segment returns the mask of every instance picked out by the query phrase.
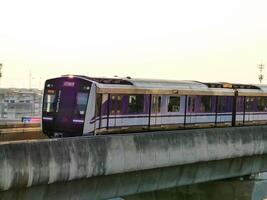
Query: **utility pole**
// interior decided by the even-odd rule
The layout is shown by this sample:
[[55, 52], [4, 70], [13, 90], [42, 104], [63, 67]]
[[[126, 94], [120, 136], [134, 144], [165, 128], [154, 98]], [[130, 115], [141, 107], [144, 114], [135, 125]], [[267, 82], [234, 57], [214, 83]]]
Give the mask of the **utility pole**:
[[263, 71], [265, 67], [265, 65], [263, 64], [258, 64], [259, 74], [258, 76], [260, 83], [261, 84], [264, 77], [263, 72]]
[[31, 89], [31, 84], [32, 74], [30, 69], [29, 76], [29, 89]]
[[3, 66], [1, 62], [0, 65], [0, 81], [2, 77], [2, 70]]

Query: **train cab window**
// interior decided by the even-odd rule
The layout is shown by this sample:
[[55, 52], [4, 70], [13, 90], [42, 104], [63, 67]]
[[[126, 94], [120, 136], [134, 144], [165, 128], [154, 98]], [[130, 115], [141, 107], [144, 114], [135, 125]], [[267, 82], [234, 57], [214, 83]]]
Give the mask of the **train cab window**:
[[53, 112], [54, 112], [54, 108], [55, 96], [55, 90], [47, 90], [45, 95], [44, 98], [44, 102], [43, 111], [48, 113]]
[[88, 93], [80, 92], [78, 92], [77, 95], [77, 101], [75, 110], [75, 114], [78, 115], [85, 115], [86, 109], [88, 98]]
[[179, 112], [180, 110], [180, 97], [178, 96], [171, 96], [169, 97], [168, 108], [168, 112]]
[[131, 114], [142, 113], [144, 109], [144, 95], [129, 95], [128, 110], [129, 113]]
[[161, 109], [161, 96], [153, 96], [152, 99], [152, 113], [160, 113]]
[[212, 112], [212, 97], [210, 96], [202, 96], [201, 99], [201, 112]]

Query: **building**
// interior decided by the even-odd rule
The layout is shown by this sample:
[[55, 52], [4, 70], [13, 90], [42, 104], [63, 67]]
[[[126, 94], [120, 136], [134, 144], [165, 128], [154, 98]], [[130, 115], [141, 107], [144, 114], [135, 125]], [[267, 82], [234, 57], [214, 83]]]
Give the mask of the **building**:
[[28, 89], [6, 88], [1, 88], [0, 91], [0, 121], [2, 120], [6, 121], [7, 120], [21, 120], [22, 117], [29, 116], [41, 117], [42, 101], [42, 92], [41, 90], [33, 89]]

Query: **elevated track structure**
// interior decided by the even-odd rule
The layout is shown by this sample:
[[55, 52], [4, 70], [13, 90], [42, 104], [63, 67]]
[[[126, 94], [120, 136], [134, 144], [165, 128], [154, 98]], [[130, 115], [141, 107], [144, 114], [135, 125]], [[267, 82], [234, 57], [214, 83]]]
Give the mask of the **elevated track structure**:
[[0, 199], [35, 199], [39, 200], [48, 199], [104, 199], [160, 190], [179, 186], [243, 176], [261, 172], [267, 171], [267, 126], [252, 126], [248, 127], [240, 127], [205, 129], [183, 130], [114, 135], [68, 138], [13, 142], [7, 142], [0, 145]]

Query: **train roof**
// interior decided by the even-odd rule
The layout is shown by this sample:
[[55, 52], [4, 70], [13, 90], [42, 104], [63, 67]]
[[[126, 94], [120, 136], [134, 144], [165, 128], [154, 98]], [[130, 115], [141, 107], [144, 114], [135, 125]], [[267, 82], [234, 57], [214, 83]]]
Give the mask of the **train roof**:
[[111, 78], [95, 77], [91, 77], [79, 75], [73, 75], [73, 77], [85, 79], [96, 83], [97, 91], [99, 93], [110, 93], [133, 94], [160, 94], [193, 95], [203, 95], [234, 96], [235, 90], [237, 90], [240, 96], [267, 96], [267, 85], [236, 84], [224, 82], [219, 82], [209, 83], [207, 82], [189, 81], [165, 80], [161, 79], [147, 79], [126, 77], [124, 78], [115, 77]]
[[259, 89], [239, 89], [238, 92], [239, 96], [267, 96], [267, 85], [253, 85]]
[[211, 88], [206, 84], [200, 82], [194, 81], [184, 81], [170, 80], [150, 79], [132, 78], [128, 77], [124, 78], [106, 78], [84, 77], [82, 78], [86, 78], [89, 80], [96, 82], [97, 90], [98, 93], [110, 93], [133, 94], [158, 94], [181, 95], [185, 94], [190, 95], [226, 95], [233, 96], [235, 92], [231, 89], [227, 88], [220, 88], [220, 90], [217, 88]]

